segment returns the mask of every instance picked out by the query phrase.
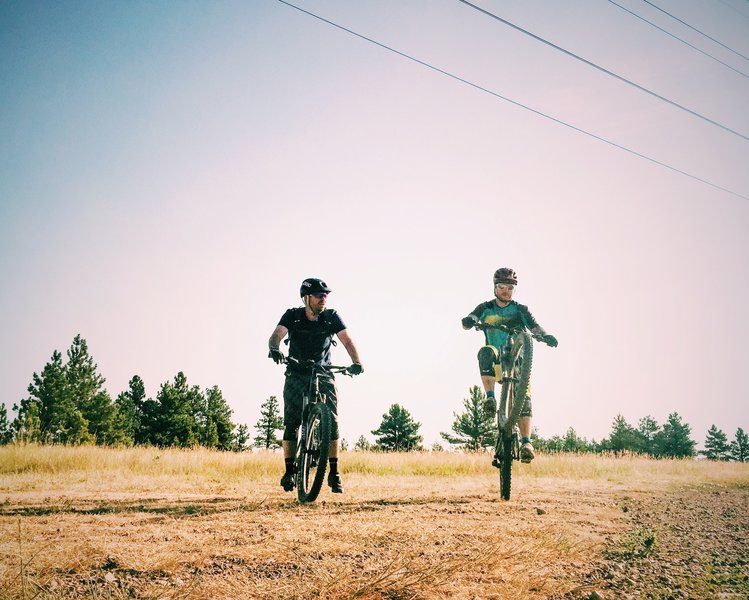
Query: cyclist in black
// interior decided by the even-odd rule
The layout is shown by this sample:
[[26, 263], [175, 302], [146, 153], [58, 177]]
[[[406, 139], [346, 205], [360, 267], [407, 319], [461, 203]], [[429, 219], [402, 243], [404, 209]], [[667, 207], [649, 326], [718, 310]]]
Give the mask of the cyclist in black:
[[[356, 347], [351, 339], [341, 318], [335, 310], [326, 308], [326, 298], [331, 291], [323, 280], [309, 277], [302, 282], [300, 292], [305, 307], [288, 309], [283, 315], [269, 340], [269, 357], [277, 363], [284, 362], [284, 356], [279, 348], [280, 343], [288, 334], [289, 356], [301, 361], [313, 360], [324, 367], [330, 365], [331, 345], [335, 344], [333, 336], [337, 336], [347, 351], [353, 363], [347, 370], [352, 374], [361, 374], [363, 370]], [[298, 429], [301, 424], [302, 395], [309, 383], [310, 372], [290, 363], [286, 369], [283, 395], [284, 403], [284, 424], [283, 447], [285, 463], [285, 471], [280, 483], [285, 491], [292, 491], [294, 487], [294, 459]], [[320, 378], [320, 391], [326, 395], [332, 418], [331, 441], [329, 455], [330, 470], [327, 482], [334, 493], [343, 493], [343, 487], [338, 468], [339, 433], [337, 413], [337, 392], [333, 375]]]
[[[497, 270], [493, 277], [495, 298], [480, 304], [467, 316], [462, 319], [463, 329], [470, 329], [478, 322], [494, 325], [522, 326], [538, 336], [551, 347], [557, 347], [557, 340], [553, 335], [547, 334], [534, 318], [527, 306], [515, 302], [512, 297], [517, 281], [517, 275], [513, 269], [504, 267]], [[490, 329], [485, 331], [486, 345], [479, 350], [478, 359], [482, 382], [487, 396], [484, 409], [488, 413], [493, 413], [497, 410], [494, 392], [496, 379], [495, 369], [499, 358], [499, 348], [505, 344], [508, 334], [501, 329]], [[521, 462], [530, 462], [536, 456], [530, 440], [532, 411], [529, 387], [526, 403], [518, 423], [521, 436]]]

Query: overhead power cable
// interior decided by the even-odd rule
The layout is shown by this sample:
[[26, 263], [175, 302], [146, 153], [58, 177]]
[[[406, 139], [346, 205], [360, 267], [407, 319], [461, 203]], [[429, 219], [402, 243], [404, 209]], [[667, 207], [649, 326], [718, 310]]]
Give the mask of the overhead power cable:
[[478, 6], [466, 0], [457, 0], [460, 2], [520, 32], [557, 50], [602, 72], [634, 87], [648, 94], [726, 131], [744, 139], [749, 141], [749, 136], [730, 128], [661, 95], [586, 59], [553, 43]]
[[749, 196], [737, 192], [672, 166], [576, 126], [561, 120], [472, 82], [375, 40], [336, 23], [284, 0], [277, 1], [343, 31], [446, 76], [547, 119], [600, 141], [643, 159], [727, 193], [749, 201]]
[[619, 4], [613, 0], [607, 0], [612, 4], [655, 28], [669, 36], [679, 41], [706, 56], [739, 74], [749, 79], [749, 75], [743, 72], [699, 48], [690, 43], [655, 24], [634, 12]]
[[740, 53], [698, 29], [689, 24], [663, 9], [648, 0], [642, 0], [647, 4], [663, 13], [703, 36], [709, 39], [724, 48], [746, 60], [749, 60], [749, 57], [746, 56]]
[[725, 0], [719, 0], [720, 2], [729, 8], [733, 10], [745, 18], [749, 19], [749, 15], [748, 15], [731, 4]]

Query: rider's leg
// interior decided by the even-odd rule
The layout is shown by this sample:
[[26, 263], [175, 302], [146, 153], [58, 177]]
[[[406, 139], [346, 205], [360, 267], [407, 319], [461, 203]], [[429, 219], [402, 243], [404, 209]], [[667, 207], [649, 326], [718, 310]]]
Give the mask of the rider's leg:
[[521, 438], [525, 438], [530, 439], [532, 428], [532, 417], [521, 417], [518, 421], [518, 425], [520, 430], [520, 434]]
[[338, 469], [339, 443], [339, 433], [337, 407], [337, 390], [333, 379], [321, 380], [321, 392], [325, 394], [326, 398], [326, 402], [330, 410], [331, 418], [331, 441], [329, 445], [329, 464], [330, 470], [328, 476], [328, 484], [334, 493], [343, 493], [343, 488], [341, 478]]
[[283, 440], [282, 443], [283, 451], [285, 460], [289, 459], [293, 460], [295, 455], [296, 449], [296, 440]]
[[532, 404], [529, 394], [526, 399], [526, 403], [521, 413], [518, 423], [521, 439], [521, 446], [520, 453], [521, 461], [527, 463], [531, 462], [535, 457], [535, 453], [530, 439], [532, 430]]
[[481, 379], [484, 390], [487, 394], [491, 392], [493, 396], [495, 388], [496, 377], [492, 376], [488, 376], [482, 375]]
[[479, 368], [483, 387], [487, 397], [484, 406], [485, 413], [492, 413], [496, 412], [495, 386], [496, 382], [496, 367], [499, 355], [497, 349], [492, 346], [483, 346], [479, 351], [477, 356], [479, 364]]
[[284, 431], [282, 443], [284, 458], [285, 469], [281, 484], [285, 491], [291, 491], [294, 486], [293, 476], [295, 467], [294, 462], [298, 429], [301, 423], [302, 392], [306, 384], [304, 378], [296, 375], [287, 374], [283, 390], [284, 410]]

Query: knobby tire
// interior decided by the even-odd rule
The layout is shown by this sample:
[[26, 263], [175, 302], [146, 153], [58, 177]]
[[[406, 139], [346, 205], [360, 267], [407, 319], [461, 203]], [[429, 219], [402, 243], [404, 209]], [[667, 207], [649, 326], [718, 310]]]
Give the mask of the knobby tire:
[[321, 490], [327, 469], [331, 431], [331, 419], [330, 410], [326, 404], [321, 402], [309, 404], [306, 422], [306, 439], [301, 440], [301, 445], [298, 458], [297, 471], [298, 482], [297, 489], [299, 501], [303, 503], [315, 501]]
[[513, 342], [512, 364], [507, 375], [502, 382], [498, 418], [500, 465], [500, 493], [503, 500], [510, 500], [512, 467], [514, 455], [514, 429], [525, 405], [528, 392], [532, 360], [532, 339], [528, 331], [521, 331], [514, 335]]
[[499, 429], [510, 433], [518, 421], [525, 404], [526, 397], [528, 392], [533, 352], [531, 335], [526, 331], [521, 331], [514, 336], [512, 367], [509, 371], [509, 378], [504, 378], [502, 382], [499, 415]]
[[509, 500], [511, 491], [511, 479], [513, 459], [513, 438], [512, 433], [500, 432], [501, 440], [500, 481], [500, 494], [503, 500]]

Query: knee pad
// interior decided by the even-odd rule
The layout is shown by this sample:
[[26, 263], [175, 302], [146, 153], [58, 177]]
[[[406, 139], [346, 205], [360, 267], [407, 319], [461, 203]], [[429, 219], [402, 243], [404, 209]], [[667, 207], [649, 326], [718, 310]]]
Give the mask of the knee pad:
[[495, 376], [495, 371], [494, 366], [498, 360], [498, 350], [492, 346], [483, 346], [479, 351], [477, 356], [479, 364], [480, 372], [481, 376]]

